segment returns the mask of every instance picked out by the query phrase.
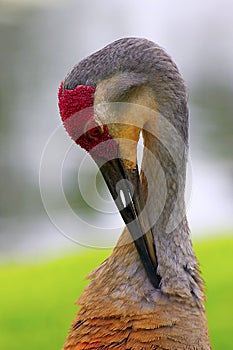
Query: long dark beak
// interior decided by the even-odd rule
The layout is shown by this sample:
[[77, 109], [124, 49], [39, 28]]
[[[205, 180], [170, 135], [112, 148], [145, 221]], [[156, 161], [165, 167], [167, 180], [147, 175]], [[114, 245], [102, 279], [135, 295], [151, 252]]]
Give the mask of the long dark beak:
[[129, 161], [125, 161], [121, 159], [117, 158], [108, 161], [101, 166], [100, 170], [103, 176], [112, 196], [119, 211], [124, 221], [128, 228], [138, 252], [143, 265], [150, 281], [155, 288], [159, 288], [160, 277], [157, 273], [157, 265], [156, 254], [153, 236], [150, 227], [147, 216], [143, 210], [145, 206], [142, 193], [142, 188], [139, 174], [137, 166], [129, 165]]

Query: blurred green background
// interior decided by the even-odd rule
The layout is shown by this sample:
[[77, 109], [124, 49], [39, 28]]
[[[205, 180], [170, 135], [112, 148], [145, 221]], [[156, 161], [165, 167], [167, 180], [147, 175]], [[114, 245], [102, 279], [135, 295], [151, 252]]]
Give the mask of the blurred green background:
[[[233, 289], [232, 262], [233, 234], [232, 195], [233, 153], [232, 123], [233, 119], [233, 4], [231, 0], [175, 2], [148, 0], [144, 2], [113, 0], [83, 1], [0, 0], [0, 62], [1, 68], [0, 91], [0, 168], [1, 172], [0, 183], [1, 196], [0, 213], [0, 349], [60, 349], [77, 308], [73, 303], [81, 292], [85, 283], [84, 276], [108, 255], [121, 230], [122, 223], [111, 203], [100, 176], [96, 177], [96, 168], [83, 151], [73, 145], [60, 125], [60, 120], [57, 107], [57, 89], [66, 74], [79, 60], [114, 40], [126, 36], [146, 37], [158, 43], [169, 52], [177, 64], [188, 86], [191, 119], [190, 132], [190, 157], [188, 175], [187, 197], [188, 215], [196, 250], [207, 285], [207, 307], [213, 350], [231, 350], [233, 346], [232, 297]], [[97, 193], [95, 189], [95, 181], [99, 184]]]
[[[77, 305], [73, 305], [81, 293], [86, 282], [84, 278], [90, 270], [94, 269], [111, 251], [106, 251], [85, 249], [77, 254], [68, 256], [51, 261], [44, 261], [43, 263], [26, 265], [6, 264], [0, 271], [0, 278], [2, 285], [0, 304], [0, 348], [13, 350], [30, 349], [38, 350], [43, 349], [61, 349], [72, 319], [77, 311]], [[233, 241], [226, 233], [220, 232], [225, 235], [225, 239], [216, 239], [209, 241], [204, 240], [195, 243], [195, 251], [202, 264], [202, 272], [206, 282], [207, 306], [207, 314], [211, 340], [214, 349], [221, 349], [228, 350], [232, 349], [232, 310], [231, 306], [232, 300], [233, 280], [232, 259]]]

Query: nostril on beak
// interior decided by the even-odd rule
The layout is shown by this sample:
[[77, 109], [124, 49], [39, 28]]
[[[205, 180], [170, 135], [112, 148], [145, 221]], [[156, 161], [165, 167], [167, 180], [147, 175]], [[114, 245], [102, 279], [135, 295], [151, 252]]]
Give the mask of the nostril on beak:
[[117, 203], [115, 204], [120, 204], [120, 210], [122, 210], [124, 209], [131, 204], [132, 204], [132, 200], [134, 193], [134, 188], [132, 184], [129, 180], [125, 179], [123, 179], [119, 181], [118, 182], [116, 185], [116, 191], [118, 196], [115, 201]]
[[126, 206], [126, 201], [123, 190], [120, 190], [120, 196], [124, 209]]

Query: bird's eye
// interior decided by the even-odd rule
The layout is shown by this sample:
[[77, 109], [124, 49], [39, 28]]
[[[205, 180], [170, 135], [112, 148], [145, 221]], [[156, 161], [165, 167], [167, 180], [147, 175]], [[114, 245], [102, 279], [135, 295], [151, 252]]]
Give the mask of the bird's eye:
[[102, 134], [102, 130], [100, 126], [95, 126], [95, 127], [91, 129], [87, 132], [89, 137], [94, 138], [96, 138]]
[[84, 131], [88, 137], [93, 139], [97, 138], [103, 133], [103, 129], [101, 125], [99, 125], [96, 121], [92, 120], [90, 121], [88, 121], [85, 126]]

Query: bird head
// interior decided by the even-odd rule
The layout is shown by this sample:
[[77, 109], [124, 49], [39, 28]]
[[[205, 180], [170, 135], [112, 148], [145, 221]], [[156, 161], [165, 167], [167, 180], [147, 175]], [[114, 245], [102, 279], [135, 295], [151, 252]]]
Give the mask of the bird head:
[[[157, 272], [157, 265], [156, 250], [148, 216], [144, 213], [145, 203], [143, 190], [137, 162], [137, 146], [141, 130], [148, 120], [150, 115], [150, 110], [155, 111], [167, 105], [169, 96], [163, 95], [160, 90], [166, 85], [169, 92], [170, 85], [165, 84], [172, 78], [163, 76], [163, 64], [170, 68], [173, 73], [178, 71], [166, 54], [158, 59], [162, 51], [153, 43], [143, 39], [128, 38], [119, 40], [81, 61], [67, 76], [60, 86], [58, 95], [60, 112], [63, 123], [68, 133], [75, 142], [89, 153], [97, 164], [101, 172], [118, 209], [131, 235], [149, 279], [155, 288], [159, 287], [160, 277]], [[176, 87], [176, 79], [173, 79], [175, 83], [171, 87], [170, 96]], [[139, 114], [137, 110], [138, 106], [143, 106]]]

